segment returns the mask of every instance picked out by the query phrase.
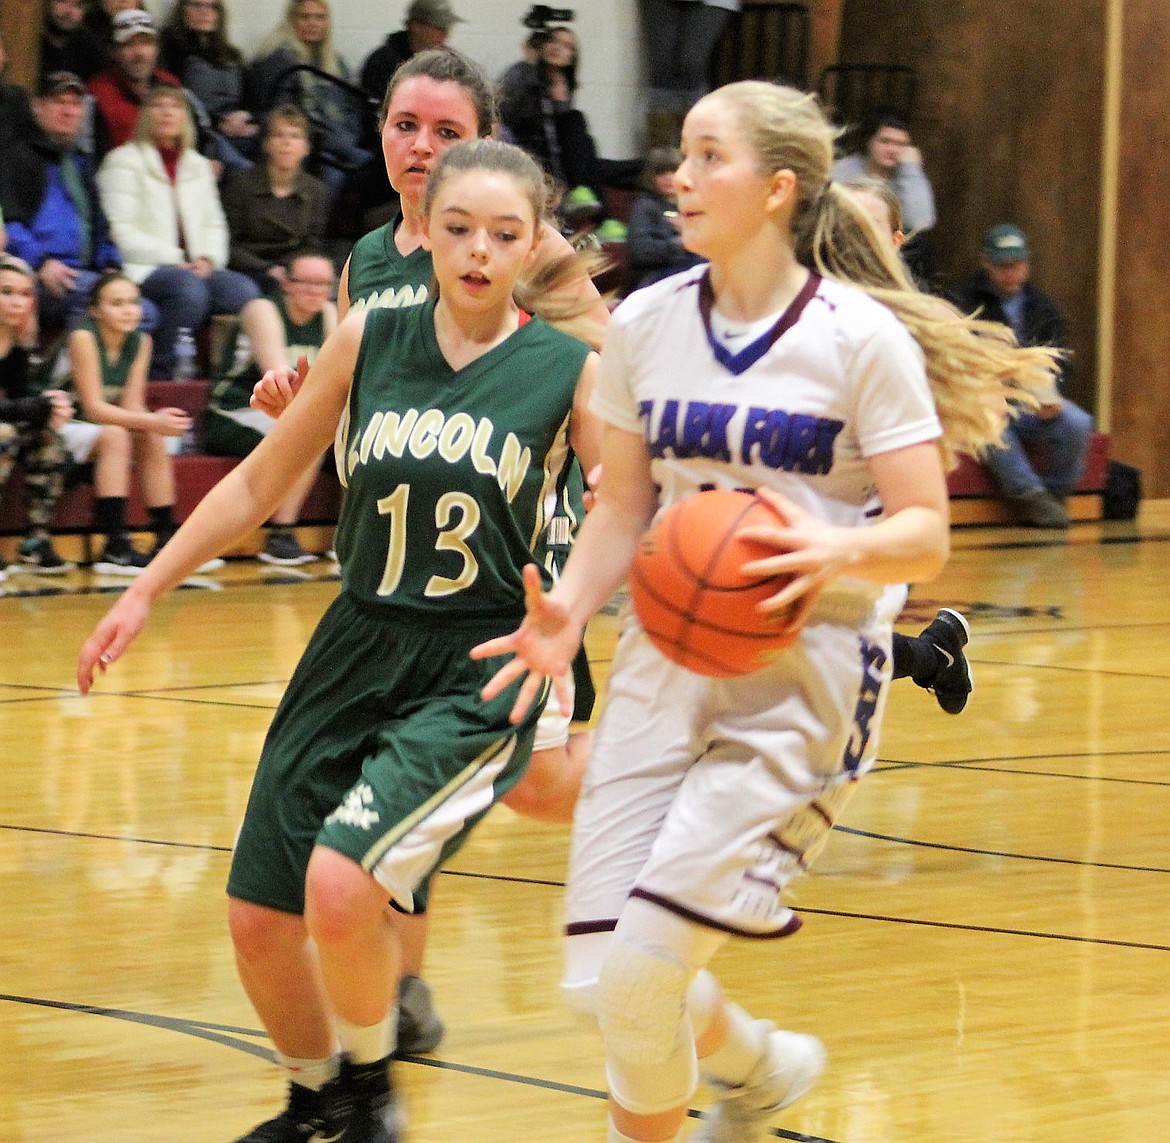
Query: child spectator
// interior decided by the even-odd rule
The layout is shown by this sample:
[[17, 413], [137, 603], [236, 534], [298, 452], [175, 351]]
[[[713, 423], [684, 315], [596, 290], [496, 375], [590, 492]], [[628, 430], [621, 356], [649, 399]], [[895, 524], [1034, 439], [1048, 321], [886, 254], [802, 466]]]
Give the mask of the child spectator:
[[[325, 255], [306, 252], [290, 257], [276, 299], [261, 298], [248, 303], [225, 345], [202, 423], [204, 449], [214, 455], [244, 457], [250, 454], [276, 422], [271, 416], [249, 406], [253, 388], [267, 370], [295, 365], [302, 355], [311, 366], [326, 337], [337, 327], [337, 309], [331, 298], [335, 285], [334, 266]], [[291, 530], [299, 518], [302, 505], [318, 476], [318, 468], [309, 468], [272, 513], [266, 544], [258, 559], [271, 565], [290, 566], [311, 562], [315, 557], [303, 549]]]
[[[67, 458], [57, 430], [74, 415], [72, 402], [62, 390], [31, 393], [29, 386], [30, 350], [36, 340], [36, 279], [30, 267], [18, 257], [0, 254], [0, 488], [7, 482], [16, 461], [24, 468], [24, 488], [28, 531], [19, 549], [19, 567], [42, 574], [60, 574], [75, 566], [62, 559], [53, 548], [48, 529], [57, 502], [63, 489]], [[0, 559], [0, 581], [6, 577], [6, 563]]]
[[[50, 368], [49, 376], [69, 384], [80, 408], [80, 419], [63, 427], [62, 434], [71, 457], [78, 464], [93, 463], [95, 492], [95, 525], [105, 536], [104, 551], [92, 569], [104, 575], [138, 576], [176, 530], [174, 470], [166, 438], [179, 437], [191, 428], [191, 419], [183, 410], [171, 407], [150, 411], [146, 403], [147, 369], [151, 354], [151, 338], [137, 329], [140, 317], [139, 287], [120, 270], [103, 272], [91, 292], [90, 318], [71, 333]], [[155, 548], [147, 555], [134, 547], [125, 528], [131, 463], [138, 467]], [[214, 570], [209, 564], [199, 570]]]
[[223, 205], [230, 232], [229, 268], [249, 275], [265, 293], [275, 293], [283, 281], [286, 261], [301, 250], [323, 248], [327, 218], [327, 187], [303, 168], [311, 149], [309, 123], [302, 111], [293, 104], [280, 104], [266, 118], [263, 148], [264, 161], [247, 171], [234, 173], [225, 180], [222, 189]]
[[682, 161], [681, 151], [673, 147], [656, 147], [648, 151], [642, 177], [642, 191], [632, 205], [627, 230], [627, 247], [630, 264], [630, 281], [635, 289], [700, 263], [702, 258], [686, 250], [680, 236], [681, 219], [678, 213], [675, 190], [675, 172]]

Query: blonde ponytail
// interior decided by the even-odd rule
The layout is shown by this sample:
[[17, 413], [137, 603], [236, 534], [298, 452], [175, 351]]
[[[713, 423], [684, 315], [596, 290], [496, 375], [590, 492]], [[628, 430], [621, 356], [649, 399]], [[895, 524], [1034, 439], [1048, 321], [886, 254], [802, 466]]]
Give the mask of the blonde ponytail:
[[951, 305], [918, 289], [892, 243], [849, 190], [829, 178], [837, 129], [828, 121], [813, 95], [763, 81], [745, 81], [721, 87], [705, 98], [730, 102], [765, 173], [789, 169], [796, 175], [798, 202], [791, 221], [795, 257], [809, 269], [859, 288], [890, 309], [908, 329], [921, 348], [944, 434], [940, 446], [947, 468], [954, 467], [956, 451], [977, 454], [998, 441], [1013, 408], [1037, 406], [1036, 393], [1050, 390], [1059, 355], [1055, 349], [1018, 347], [1009, 329], [959, 314]]

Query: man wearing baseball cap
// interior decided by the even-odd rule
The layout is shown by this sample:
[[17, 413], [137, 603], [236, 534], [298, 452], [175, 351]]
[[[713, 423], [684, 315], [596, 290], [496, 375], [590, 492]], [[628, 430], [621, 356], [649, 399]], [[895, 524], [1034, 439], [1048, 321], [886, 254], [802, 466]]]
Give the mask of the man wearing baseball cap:
[[361, 86], [370, 96], [379, 101], [383, 98], [388, 82], [398, 67], [413, 55], [424, 50], [440, 47], [447, 43], [452, 27], [465, 20], [454, 12], [448, 0], [413, 0], [406, 13], [404, 28], [387, 36], [386, 40], [368, 56], [361, 70]]
[[152, 88], [160, 85], [181, 86], [180, 78], [157, 67], [159, 49], [157, 29], [152, 16], [142, 9], [130, 9], [116, 13], [111, 28], [113, 62], [89, 80], [88, 89], [97, 104], [102, 152], [123, 145], [133, 137], [141, 107]]
[[[75, 322], [84, 315], [88, 292], [101, 270], [122, 265], [121, 255], [111, 238], [95, 183], [92, 157], [76, 146], [85, 121], [85, 88], [80, 77], [68, 71], [55, 71], [42, 78], [32, 106], [35, 125], [13, 143], [0, 170], [0, 207], [7, 222], [10, 251], [25, 260], [36, 271], [41, 324], [50, 331]], [[148, 328], [158, 315], [151, 305], [143, 311]]]
[[[980, 254], [981, 271], [957, 285], [950, 298], [964, 313], [978, 312], [982, 318], [1009, 326], [1022, 346], [1049, 346], [1065, 350], [1059, 376], [1037, 410], [1024, 410], [1007, 424], [1000, 448], [991, 449], [981, 458], [1022, 524], [1040, 528], [1063, 529], [1070, 525], [1065, 500], [1082, 477], [1092, 428], [1092, 416], [1061, 395], [1059, 389], [1070, 373], [1065, 316], [1055, 298], [1031, 285], [1031, 250], [1025, 231], [1013, 223], [999, 223], [986, 230]], [[1039, 468], [1025, 448], [1035, 448], [1045, 456]]]

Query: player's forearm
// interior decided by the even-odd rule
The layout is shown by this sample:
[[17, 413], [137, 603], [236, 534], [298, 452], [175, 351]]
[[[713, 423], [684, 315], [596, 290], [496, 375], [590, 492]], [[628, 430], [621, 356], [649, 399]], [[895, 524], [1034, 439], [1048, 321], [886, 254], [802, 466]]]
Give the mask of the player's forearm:
[[610, 598], [627, 577], [639, 539], [650, 517], [626, 509], [602, 496], [582, 525], [565, 568], [551, 594], [583, 626]]

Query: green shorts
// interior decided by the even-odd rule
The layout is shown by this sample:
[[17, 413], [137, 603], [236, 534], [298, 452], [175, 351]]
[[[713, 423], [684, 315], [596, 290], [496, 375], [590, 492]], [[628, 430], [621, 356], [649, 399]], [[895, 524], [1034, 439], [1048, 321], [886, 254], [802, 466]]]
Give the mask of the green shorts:
[[229, 417], [221, 415], [211, 409], [204, 409], [200, 424], [200, 436], [204, 449], [213, 455], [243, 458], [248, 456], [263, 439], [263, 435], [255, 429], [237, 422]]
[[293, 914], [303, 914], [306, 869], [313, 847], [320, 843], [349, 857], [375, 876], [398, 907], [409, 912], [424, 910], [430, 876], [459, 846], [492, 804], [516, 784], [527, 765], [544, 695], [518, 726], [508, 722], [517, 687], [486, 704], [478, 692], [501, 665], [501, 660], [472, 661], [470, 647], [511, 627], [509, 622], [453, 624], [438, 614], [432, 626], [385, 617], [342, 593], [323, 616], [290, 682], [267, 735], [231, 865], [227, 889], [231, 896]]

